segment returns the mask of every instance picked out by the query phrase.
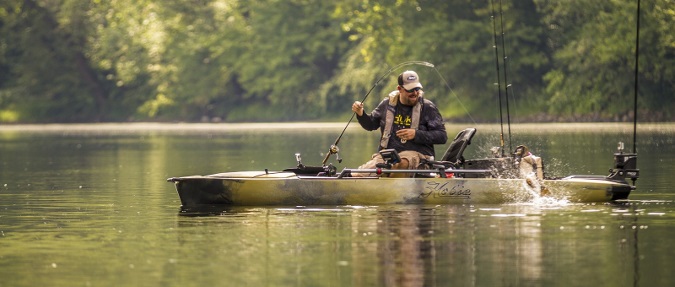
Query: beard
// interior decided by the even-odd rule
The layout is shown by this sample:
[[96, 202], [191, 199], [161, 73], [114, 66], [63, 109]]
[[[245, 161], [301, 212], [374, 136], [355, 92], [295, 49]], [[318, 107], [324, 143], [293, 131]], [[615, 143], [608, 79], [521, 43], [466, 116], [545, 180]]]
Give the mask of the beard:
[[420, 91], [416, 93], [407, 93], [406, 91], [407, 95], [406, 96], [402, 95], [401, 94], [402, 101], [401, 101], [404, 105], [413, 106], [418, 102], [420, 97], [423, 95], [423, 91]]

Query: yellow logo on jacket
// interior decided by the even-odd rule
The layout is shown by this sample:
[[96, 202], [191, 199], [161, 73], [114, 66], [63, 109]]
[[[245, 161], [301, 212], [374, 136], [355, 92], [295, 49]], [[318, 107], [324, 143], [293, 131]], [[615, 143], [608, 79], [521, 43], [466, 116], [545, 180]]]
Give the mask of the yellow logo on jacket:
[[411, 125], [412, 120], [410, 116], [406, 116], [405, 119], [404, 119], [402, 115], [396, 115], [394, 118], [394, 124], [398, 125], [402, 125], [408, 127]]

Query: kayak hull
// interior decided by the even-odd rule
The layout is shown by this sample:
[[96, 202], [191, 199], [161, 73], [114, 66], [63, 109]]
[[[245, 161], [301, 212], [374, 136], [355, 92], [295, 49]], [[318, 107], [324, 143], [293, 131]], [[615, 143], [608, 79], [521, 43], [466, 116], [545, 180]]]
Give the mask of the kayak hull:
[[248, 172], [232, 172], [201, 176], [174, 177], [167, 180], [174, 183], [183, 206], [216, 205], [247, 206], [266, 206], [357, 205], [416, 204], [461, 204], [465, 203], [488, 204], [497, 204], [513, 202], [526, 202], [538, 197], [544, 196], [574, 202], [604, 202], [627, 198], [631, 190], [631, 186], [624, 182], [608, 180], [602, 177], [594, 178], [569, 178], [534, 181], [526, 179], [468, 178], [400, 178], [378, 177], [346, 177], [342, 178], [319, 176], [299, 176], [291, 172], [280, 172], [250, 171]]

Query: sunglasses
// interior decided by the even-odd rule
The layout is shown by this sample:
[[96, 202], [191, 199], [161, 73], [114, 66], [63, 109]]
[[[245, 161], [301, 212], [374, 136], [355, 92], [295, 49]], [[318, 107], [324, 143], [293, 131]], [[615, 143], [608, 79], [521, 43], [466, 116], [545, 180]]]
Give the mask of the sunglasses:
[[418, 87], [416, 87], [412, 89], [408, 90], [402, 87], [406, 92], [411, 93], [418, 91], [422, 91], [422, 88]]

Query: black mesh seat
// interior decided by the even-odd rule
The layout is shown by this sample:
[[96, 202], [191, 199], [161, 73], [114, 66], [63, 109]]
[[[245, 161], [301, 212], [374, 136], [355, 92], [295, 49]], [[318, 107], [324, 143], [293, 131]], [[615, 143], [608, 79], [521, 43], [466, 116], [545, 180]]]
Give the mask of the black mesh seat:
[[451, 143], [441, 159], [441, 161], [446, 161], [451, 163], [455, 165], [459, 165], [463, 163], [464, 159], [462, 155], [465, 149], [471, 142], [472, 137], [474, 136], [477, 130], [474, 128], [466, 128], [458, 133], [454, 139]]

